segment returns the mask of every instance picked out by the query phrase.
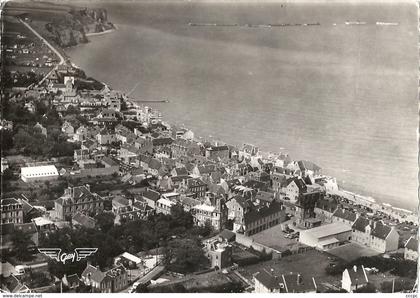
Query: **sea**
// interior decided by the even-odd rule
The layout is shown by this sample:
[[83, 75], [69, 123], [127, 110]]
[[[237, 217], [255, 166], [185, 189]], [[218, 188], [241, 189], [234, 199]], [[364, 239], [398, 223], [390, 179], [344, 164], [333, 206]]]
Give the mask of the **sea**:
[[[310, 160], [322, 167], [322, 173], [336, 177], [342, 188], [372, 197], [377, 201], [389, 203], [397, 207], [416, 210], [418, 205], [418, 91], [417, 8], [415, 4], [345, 2], [341, 3], [245, 2], [201, 1], [172, 1], [78, 2], [78, 5], [107, 8], [109, 19], [119, 28], [112, 33], [89, 37], [90, 42], [66, 50], [72, 61], [91, 76], [127, 93], [137, 100], [168, 100], [168, 103], [147, 103], [151, 107], [159, 110], [167, 122], [186, 126], [204, 139], [238, 145], [249, 143], [259, 146], [263, 151], [288, 153], [292, 158]], [[191, 26], [190, 23], [236, 25], [242, 26]], [[293, 24], [293, 26], [257, 26], [268, 24]], [[378, 26], [377, 22], [394, 23]]]

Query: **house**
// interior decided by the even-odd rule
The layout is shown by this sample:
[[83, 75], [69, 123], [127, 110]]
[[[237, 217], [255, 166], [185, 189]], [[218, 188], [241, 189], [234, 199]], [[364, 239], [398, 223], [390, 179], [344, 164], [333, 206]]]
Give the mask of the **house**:
[[162, 148], [168, 146], [170, 147], [174, 140], [172, 138], [168, 138], [164, 137], [165, 138], [156, 138], [152, 140], [152, 142], [153, 148], [157, 149], [158, 148]]
[[114, 258], [114, 264], [117, 265], [121, 264], [125, 266], [123, 267], [130, 268], [134, 268], [132, 267], [138, 268], [143, 264], [143, 260], [140, 258], [127, 252], [125, 252]]
[[345, 269], [342, 274], [342, 288], [348, 292], [351, 293], [360, 288], [364, 287], [368, 284], [369, 280], [365, 269], [363, 265], [359, 267], [355, 265], [354, 267], [349, 269]]
[[70, 122], [66, 121], [62, 124], [61, 131], [65, 134], [70, 137], [71, 136], [73, 136], [74, 132], [75, 131], [73, 126], [72, 126]]
[[253, 206], [252, 202], [242, 196], [234, 196], [226, 202], [226, 204], [228, 208], [228, 218], [233, 220], [234, 222], [233, 231], [237, 231], [238, 230], [245, 224], [244, 215], [251, 210], [252, 210]]
[[81, 276], [83, 283], [102, 293], [115, 293], [120, 291], [127, 287], [128, 283], [128, 276], [127, 271], [123, 265], [118, 265], [107, 271], [102, 271], [97, 267], [88, 264]]
[[90, 150], [88, 149], [77, 149], [75, 150], [74, 151], [74, 161], [76, 162], [90, 159]]
[[101, 145], [110, 144], [116, 141], [115, 135], [114, 132], [111, 131], [106, 129], [102, 129], [95, 137], [96, 141]]
[[312, 247], [315, 247], [321, 250], [327, 250], [338, 246], [342, 243], [352, 240], [352, 231], [351, 227], [344, 223], [338, 222], [315, 227], [311, 229], [300, 231], [299, 238], [299, 242]]
[[233, 265], [232, 254], [232, 245], [226, 241], [222, 241], [214, 238], [210, 240], [207, 240], [206, 245], [206, 249], [205, 247], [207, 257], [210, 261], [210, 267], [220, 269]]
[[219, 160], [228, 160], [229, 158], [229, 154], [230, 154], [228, 146], [210, 146], [206, 148], [205, 154], [206, 158], [210, 159]]
[[146, 191], [142, 194], [142, 198], [147, 204], [147, 205], [153, 209], [156, 209], [156, 203], [160, 198], [161, 196], [159, 192], [150, 189], [146, 189]]
[[176, 204], [175, 202], [162, 197], [156, 201], [156, 213], [171, 214], [171, 207], [175, 205]]
[[34, 127], [34, 129], [38, 130], [38, 131], [46, 137], [47, 137], [47, 130], [43, 125], [38, 122], [37, 122]]
[[257, 208], [253, 208], [248, 212], [244, 214], [244, 225], [239, 228], [238, 232], [246, 235], [247, 236], [253, 235], [262, 231], [268, 229], [285, 221], [286, 219], [286, 214], [283, 208], [281, 203], [275, 201], [269, 206], [261, 206]]
[[192, 207], [191, 211], [193, 215], [195, 224], [199, 226], [204, 226], [209, 223], [210, 223], [213, 228], [218, 231], [224, 228], [228, 218], [228, 210], [225, 203], [225, 199], [218, 197], [211, 197], [208, 201], [199, 205]]
[[23, 223], [24, 216], [23, 211], [23, 204], [19, 201], [14, 198], [4, 198], [6, 199], [1, 199], [1, 224], [12, 223]]
[[76, 129], [76, 130], [73, 136], [73, 140], [77, 142], [81, 142], [85, 140], [87, 136], [88, 132], [87, 128], [83, 125]]
[[188, 176], [188, 172], [185, 167], [178, 167], [174, 168], [171, 172], [171, 175], [174, 176]]
[[104, 209], [104, 201], [98, 194], [90, 192], [90, 186], [78, 186], [76, 187], [68, 187], [65, 191], [61, 197], [54, 201], [55, 207], [55, 214], [57, 218], [62, 220], [66, 220], [71, 217], [79, 211], [85, 213], [91, 214], [93, 215], [102, 212]]
[[21, 177], [22, 181], [26, 182], [26, 183], [43, 181], [47, 181], [56, 180], [59, 176], [59, 174], [57, 168], [53, 165], [44, 165], [42, 166], [38, 166], [22, 167], [21, 170]]
[[0, 254], [7, 252], [13, 251], [14, 245], [12, 239], [13, 236], [17, 231], [21, 231], [23, 234], [27, 235], [31, 243], [28, 249], [31, 249], [39, 245], [39, 236], [38, 231], [34, 223], [18, 223], [20, 224], [12, 223], [8, 223], [0, 225]]
[[318, 287], [314, 278], [310, 277], [306, 278], [299, 273], [279, 274], [274, 273], [276, 272], [270, 272], [264, 269], [254, 276], [255, 289], [255, 293], [316, 293]]
[[63, 285], [67, 286], [70, 290], [73, 290], [78, 288], [80, 284], [80, 280], [77, 274], [73, 274], [71, 275], [64, 274], [63, 278], [62, 279]]
[[300, 160], [299, 162], [298, 160], [298, 165], [301, 172], [302, 177], [304, 177], [308, 175], [312, 176], [319, 175], [321, 171], [321, 168], [317, 165], [312, 162], [305, 160]]
[[193, 194], [194, 199], [195, 198], [199, 198], [204, 197], [205, 194], [207, 190], [207, 184], [202, 181], [201, 179], [197, 178], [186, 179], [186, 192], [189, 193]]
[[357, 214], [351, 211], [344, 209], [340, 208], [336, 208], [338, 209], [333, 213], [332, 220], [332, 222], [342, 222], [349, 225], [350, 226], [352, 226], [356, 220], [358, 216]]
[[96, 221], [95, 219], [84, 214], [80, 212], [76, 212], [71, 219], [73, 226], [81, 226], [90, 229], [94, 229], [96, 225]]
[[412, 236], [411, 236], [406, 243], [404, 249], [404, 259], [409, 260], [411, 260], [417, 262], [419, 257], [418, 246], [418, 240], [416, 237]]
[[286, 199], [290, 200], [291, 203], [296, 203], [300, 194], [306, 192], [307, 188], [306, 184], [302, 178], [298, 177], [293, 177], [286, 180], [286, 187], [282, 187], [284, 188], [282, 190], [284, 194]]
[[135, 162], [135, 160], [140, 154], [140, 150], [133, 145], [127, 144], [122, 144], [120, 149], [119, 152], [119, 156], [123, 162], [129, 164], [133, 162]]
[[370, 220], [364, 217], [359, 216], [355, 222], [352, 227], [353, 231], [352, 236], [352, 240], [361, 244], [369, 247], [383, 253], [390, 251], [394, 251], [398, 249], [399, 235], [395, 228], [384, 224], [382, 221]]

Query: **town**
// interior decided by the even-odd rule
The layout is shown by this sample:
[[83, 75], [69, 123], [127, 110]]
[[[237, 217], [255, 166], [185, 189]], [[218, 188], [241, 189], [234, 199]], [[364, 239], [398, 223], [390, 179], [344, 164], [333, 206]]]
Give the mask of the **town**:
[[[294, 160], [289, 154], [264, 152], [252, 144], [235, 145], [205, 139], [195, 135], [192, 129], [167, 123], [159, 111], [138, 103], [122, 92], [86, 76], [83, 71], [73, 65], [54, 41], [41, 39], [33, 31], [31, 13], [23, 16], [10, 16], [6, 26], [6, 67], [19, 68], [8, 72], [7, 80], [2, 80], [1, 128], [2, 142], [1, 171], [1, 290], [5, 293], [68, 293], [242, 292], [269, 293], [411, 292], [417, 288], [418, 236], [418, 214], [340, 189], [335, 178], [323, 173], [321, 167], [308, 160]], [[69, 255], [81, 248], [97, 249], [91, 255], [63, 262], [42, 251], [58, 247], [61, 252]]]

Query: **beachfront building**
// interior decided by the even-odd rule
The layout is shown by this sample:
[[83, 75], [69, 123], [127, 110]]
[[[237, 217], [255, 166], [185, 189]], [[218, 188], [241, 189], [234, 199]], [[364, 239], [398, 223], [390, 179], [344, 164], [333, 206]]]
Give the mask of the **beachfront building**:
[[21, 169], [21, 178], [23, 182], [29, 183], [43, 181], [47, 181], [56, 180], [59, 176], [59, 174], [57, 168], [53, 165], [45, 165], [41, 166], [37, 166], [23, 167]]
[[7, 198], [1, 200], [1, 224], [12, 223], [23, 223], [23, 204], [14, 198]]
[[346, 241], [350, 241], [352, 238], [352, 228], [344, 223], [337, 222], [321, 226], [306, 230], [300, 231], [299, 238], [299, 242], [312, 247], [315, 247], [321, 250], [325, 250], [333, 248], [338, 246], [342, 243]]
[[390, 251], [394, 251], [398, 249], [399, 235], [395, 228], [390, 226], [386, 225], [381, 221], [370, 220], [364, 217], [360, 216], [355, 222], [352, 227], [352, 240], [361, 244], [369, 247], [383, 253]]

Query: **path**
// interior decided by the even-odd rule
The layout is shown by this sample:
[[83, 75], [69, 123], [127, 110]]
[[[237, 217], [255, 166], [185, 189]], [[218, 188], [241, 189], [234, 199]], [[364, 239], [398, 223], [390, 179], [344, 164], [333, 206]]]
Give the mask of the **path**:
[[18, 20], [24, 25], [35, 35], [45, 43], [55, 54], [59, 57], [60, 61], [42, 80], [37, 84], [40, 85], [57, 69], [59, 65], [61, 65], [65, 63], [65, 58], [61, 55], [59, 51], [57, 50], [44, 38], [35, 30], [27, 23], [21, 19]]

